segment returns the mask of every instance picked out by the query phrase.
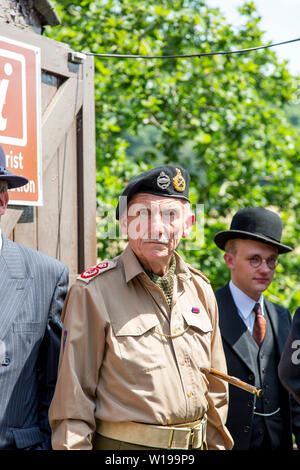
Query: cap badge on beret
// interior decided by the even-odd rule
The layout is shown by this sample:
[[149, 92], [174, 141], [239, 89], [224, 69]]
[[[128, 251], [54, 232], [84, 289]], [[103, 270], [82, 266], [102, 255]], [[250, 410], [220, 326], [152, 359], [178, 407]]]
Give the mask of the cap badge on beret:
[[181, 173], [181, 170], [177, 168], [176, 169], [176, 175], [173, 179], [173, 185], [176, 191], [182, 192], [185, 190], [186, 184], [185, 180]]
[[126, 211], [129, 203], [134, 195], [141, 193], [172, 198], [177, 198], [189, 201], [189, 188], [190, 176], [187, 170], [179, 166], [179, 165], [164, 165], [147, 170], [131, 179], [124, 190], [119, 200], [116, 210], [116, 217], [119, 221], [120, 216]]
[[163, 190], [168, 188], [171, 182], [170, 179], [170, 177], [163, 171], [162, 170], [157, 178], [157, 186]]

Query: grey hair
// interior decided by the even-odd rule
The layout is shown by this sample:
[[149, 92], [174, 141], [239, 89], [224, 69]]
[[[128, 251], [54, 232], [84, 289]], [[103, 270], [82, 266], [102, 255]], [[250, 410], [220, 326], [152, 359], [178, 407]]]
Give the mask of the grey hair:
[[192, 205], [191, 205], [190, 201], [185, 200], [181, 199], [182, 205], [183, 203], [184, 211], [184, 220], [187, 221], [190, 216], [193, 215]]
[[5, 180], [0, 180], [0, 193], [4, 193], [8, 191], [8, 182]]

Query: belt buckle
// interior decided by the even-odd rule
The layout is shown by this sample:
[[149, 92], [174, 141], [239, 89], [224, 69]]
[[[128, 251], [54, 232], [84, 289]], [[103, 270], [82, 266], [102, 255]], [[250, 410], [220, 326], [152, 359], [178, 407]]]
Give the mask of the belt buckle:
[[[193, 448], [194, 440], [195, 440], [195, 436], [194, 429], [191, 429], [190, 432], [189, 437], [188, 448], [191, 449]], [[172, 444], [174, 435], [175, 429], [171, 429], [170, 431], [168, 445], [168, 449], [170, 449], [172, 448]], [[180, 432], [180, 429], [179, 430]]]

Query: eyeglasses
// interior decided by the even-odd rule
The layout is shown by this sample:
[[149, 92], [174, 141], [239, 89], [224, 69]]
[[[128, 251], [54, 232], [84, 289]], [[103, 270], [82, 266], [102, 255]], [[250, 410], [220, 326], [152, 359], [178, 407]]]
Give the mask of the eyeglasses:
[[278, 259], [276, 257], [272, 256], [267, 259], [260, 258], [262, 257], [258, 255], [255, 255], [248, 259], [248, 260], [250, 264], [253, 268], [257, 268], [260, 267], [263, 262], [267, 262], [266, 263], [269, 269], [274, 270], [276, 267], [278, 263]]

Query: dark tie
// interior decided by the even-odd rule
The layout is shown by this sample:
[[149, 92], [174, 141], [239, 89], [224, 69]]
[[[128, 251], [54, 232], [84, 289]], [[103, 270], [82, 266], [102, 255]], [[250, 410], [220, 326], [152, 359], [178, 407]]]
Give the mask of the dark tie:
[[253, 337], [259, 346], [262, 342], [264, 338], [266, 329], [266, 320], [262, 314], [261, 307], [259, 303], [256, 303], [253, 309], [254, 313], [255, 311], [255, 317], [256, 315], [253, 331]]

